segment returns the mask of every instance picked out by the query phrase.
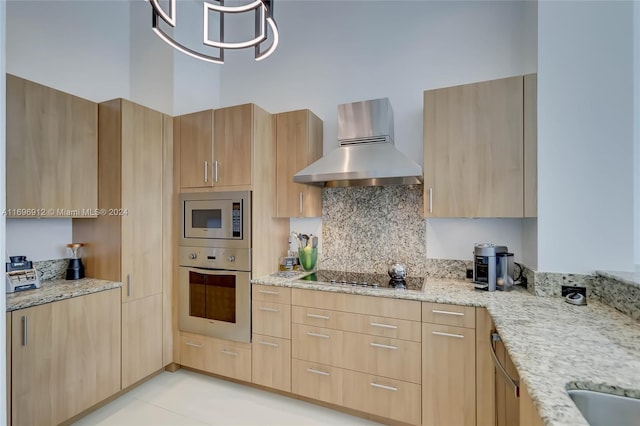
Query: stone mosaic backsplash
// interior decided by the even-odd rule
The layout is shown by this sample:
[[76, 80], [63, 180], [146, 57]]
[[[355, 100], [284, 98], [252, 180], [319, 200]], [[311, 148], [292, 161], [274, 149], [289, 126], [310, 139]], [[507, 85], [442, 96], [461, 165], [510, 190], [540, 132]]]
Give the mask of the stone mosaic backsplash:
[[41, 281], [45, 281], [65, 278], [66, 274], [66, 271], [69, 261], [68, 259], [56, 259], [54, 260], [38, 261], [34, 261], [33, 263]]

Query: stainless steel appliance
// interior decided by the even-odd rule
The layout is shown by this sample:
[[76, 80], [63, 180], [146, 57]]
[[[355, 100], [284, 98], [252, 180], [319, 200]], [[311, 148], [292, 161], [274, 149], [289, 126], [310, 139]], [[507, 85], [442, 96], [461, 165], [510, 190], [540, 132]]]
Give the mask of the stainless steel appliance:
[[180, 244], [178, 252], [179, 272], [179, 326], [180, 330], [241, 342], [250, 342], [251, 334], [251, 238], [250, 219], [251, 199], [250, 192], [191, 193], [180, 195]]
[[507, 246], [502, 246], [489, 243], [483, 243], [481, 244], [476, 244], [474, 248], [473, 281], [475, 288], [491, 291], [495, 291], [497, 282], [499, 263], [499, 255], [508, 252]]
[[324, 270], [319, 270], [314, 273], [302, 278], [302, 280], [321, 283], [336, 286], [345, 286], [369, 288], [374, 288], [386, 290], [408, 290], [421, 291], [424, 283], [424, 277], [409, 277], [405, 275], [403, 278], [390, 278], [390, 275], [386, 274], [361, 273], [340, 271]]
[[25, 256], [10, 256], [10, 262], [6, 263], [6, 293], [11, 293], [19, 291], [41, 288], [39, 277], [37, 272], [33, 265], [32, 261], [27, 261]]

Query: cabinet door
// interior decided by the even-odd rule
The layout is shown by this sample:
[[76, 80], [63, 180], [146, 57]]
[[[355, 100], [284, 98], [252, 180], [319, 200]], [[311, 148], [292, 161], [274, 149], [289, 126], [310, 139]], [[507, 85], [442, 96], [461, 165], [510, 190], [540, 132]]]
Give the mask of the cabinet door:
[[529, 74], [524, 76], [524, 171], [524, 217], [537, 217], [537, 74]]
[[214, 160], [213, 175], [214, 185], [218, 187], [230, 187], [242, 185], [251, 185], [252, 181], [251, 173], [252, 167], [253, 104], [247, 104], [214, 110]]
[[254, 334], [252, 340], [252, 382], [261, 385], [289, 392], [291, 391], [291, 342], [290, 340]]
[[213, 167], [213, 110], [207, 110], [199, 112], [183, 115], [176, 118], [179, 122], [175, 129], [179, 131], [180, 155], [180, 188], [210, 187], [214, 184]]
[[424, 92], [424, 140], [425, 202], [424, 211], [426, 217], [523, 217], [523, 80], [521, 76], [503, 79], [433, 90]]
[[472, 329], [423, 323], [422, 381], [423, 385], [422, 401], [423, 425], [471, 426], [476, 424], [475, 373], [475, 330]]
[[124, 100], [122, 104], [122, 230], [122, 280], [125, 285], [123, 289], [123, 301], [135, 300], [162, 292], [162, 253], [163, 231], [162, 220], [163, 168], [163, 118], [161, 113]]
[[293, 181], [293, 177], [296, 173], [321, 157], [322, 153], [323, 135], [322, 121], [309, 110], [300, 110], [277, 114], [276, 119], [276, 133], [277, 217], [320, 217], [322, 212], [321, 188], [317, 186], [295, 183]]
[[[11, 75], [7, 75], [6, 132], [6, 178], [7, 184], [6, 209], [33, 209], [29, 217], [39, 216], [48, 217], [91, 217], [98, 205], [97, 194], [97, 104]], [[25, 217], [17, 212], [13, 217]]]
[[162, 324], [162, 293], [142, 299], [136, 300], [122, 304], [122, 389], [126, 388], [162, 368], [162, 339], [163, 335]]

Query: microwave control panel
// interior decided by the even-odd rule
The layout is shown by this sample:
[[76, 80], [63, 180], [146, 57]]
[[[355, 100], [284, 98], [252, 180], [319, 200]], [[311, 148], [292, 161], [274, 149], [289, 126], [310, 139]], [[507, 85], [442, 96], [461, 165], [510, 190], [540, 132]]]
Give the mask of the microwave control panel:
[[232, 207], [232, 233], [233, 237], [241, 237], [242, 209], [240, 202], [233, 202]]

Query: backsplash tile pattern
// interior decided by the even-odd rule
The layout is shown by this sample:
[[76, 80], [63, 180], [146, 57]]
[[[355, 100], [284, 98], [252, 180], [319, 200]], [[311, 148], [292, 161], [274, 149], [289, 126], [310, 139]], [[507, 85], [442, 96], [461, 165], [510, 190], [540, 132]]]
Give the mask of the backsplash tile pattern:
[[640, 287], [639, 285], [609, 274], [605, 272], [598, 272], [592, 291], [594, 296], [598, 298], [604, 303], [630, 316], [636, 320], [640, 320]]
[[41, 281], [43, 281], [66, 278], [66, 271], [69, 261], [68, 259], [53, 259], [55, 260], [38, 261], [34, 261], [33, 263], [36, 270], [37, 271]]
[[556, 273], [536, 272], [532, 291], [534, 295], [541, 296], [561, 296], [561, 288], [563, 285], [570, 286], [579, 286], [587, 288], [587, 299], [591, 296], [593, 282], [595, 277], [591, 275], [572, 274]]
[[324, 246], [323, 258], [318, 267], [325, 269], [354, 272], [377, 273], [386, 274], [389, 265], [394, 262], [406, 264], [409, 276], [427, 276], [426, 247], [426, 222], [423, 216], [423, 186], [411, 185], [400, 186], [327, 188], [323, 189], [323, 210], [322, 215], [323, 231], [323, 241], [332, 241]]
[[473, 268], [473, 261], [442, 259], [426, 259], [426, 277], [447, 279], [466, 280], [466, 268]]

